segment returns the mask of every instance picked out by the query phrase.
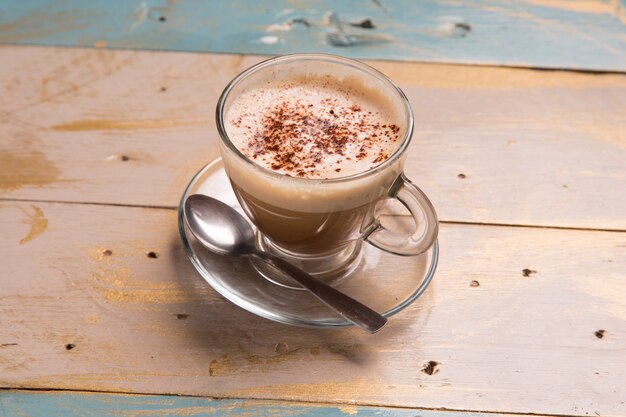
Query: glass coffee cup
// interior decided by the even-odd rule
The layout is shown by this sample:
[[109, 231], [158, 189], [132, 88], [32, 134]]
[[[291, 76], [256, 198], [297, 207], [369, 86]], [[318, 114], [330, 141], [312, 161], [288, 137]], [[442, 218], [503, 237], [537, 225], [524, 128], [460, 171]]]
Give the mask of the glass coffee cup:
[[[422, 191], [407, 179], [403, 172], [406, 154], [413, 132], [413, 114], [409, 103], [403, 92], [385, 75], [361, 62], [337, 56], [322, 54], [295, 54], [268, 59], [246, 70], [229, 83], [219, 99], [216, 111], [216, 120], [220, 138], [220, 150], [224, 167], [240, 205], [257, 229], [257, 244], [260, 248], [299, 266], [314, 276], [333, 284], [350, 275], [359, 265], [362, 245], [367, 242], [387, 252], [407, 256], [418, 255], [428, 250], [436, 241], [438, 230], [437, 215], [431, 203]], [[235, 145], [229, 134], [227, 115], [230, 107], [237, 97], [264, 84], [280, 82], [295, 82], [312, 77], [330, 77], [340, 85], [345, 82], [356, 83], [390, 105], [399, 116], [397, 148], [388, 158], [371, 168], [350, 175], [328, 178], [314, 178], [300, 177], [275, 171], [256, 162]], [[388, 199], [396, 199], [407, 208], [414, 220], [415, 228], [409, 233], [390, 230], [380, 223], [381, 210]], [[254, 261], [256, 269], [264, 276], [280, 285], [292, 287], [291, 281], [260, 261]]]

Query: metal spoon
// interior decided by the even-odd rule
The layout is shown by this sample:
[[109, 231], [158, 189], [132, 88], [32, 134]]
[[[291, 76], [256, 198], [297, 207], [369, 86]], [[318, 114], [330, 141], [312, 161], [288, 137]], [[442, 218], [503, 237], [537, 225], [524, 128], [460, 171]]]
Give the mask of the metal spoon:
[[201, 244], [213, 252], [221, 255], [242, 256], [252, 256], [267, 262], [290, 276], [324, 303], [346, 319], [358, 326], [372, 333], [376, 332], [387, 322], [386, 318], [368, 307], [328, 285], [320, 281], [304, 271], [282, 259], [269, 254], [256, 248], [254, 232], [247, 220], [231, 207], [213, 198], [199, 194], [195, 194], [188, 197], [184, 204], [185, 220], [191, 231]]

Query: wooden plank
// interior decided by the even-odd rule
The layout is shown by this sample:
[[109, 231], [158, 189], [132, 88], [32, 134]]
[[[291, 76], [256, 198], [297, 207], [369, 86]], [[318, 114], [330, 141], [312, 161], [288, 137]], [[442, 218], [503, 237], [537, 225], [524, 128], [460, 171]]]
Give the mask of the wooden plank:
[[358, 0], [343, 1], [319, 0], [312, 1], [266, 0], [260, 4], [253, 0], [239, 0], [235, 2], [199, 1], [172, 2], [163, 0], [137, 1], [133, 0], [117, 1], [114, 6], [106, 0], [83, 2], [79, 0], [31, 0], [20, 2], [3, 2], [0, 6], [0, 43], [27, 44], [212, 52], [279, 54], [314, 51], [340, 54], [358, 58], [502, 65], [611, 71], [626, 71], [626, 3], [622, 0], [609, 1], [599, 0], [569, 1], [519, 0], [503, 4], [487, 0], [456, 2], [389, 0], [362, 2]]
[[[377, 416], [392, 417], [415, 417], [417, 411], [421, 417], [445, 417], [449, 416], [474, 417], [487, 416], [483, 413], [439, 411], [359, 406], [353, 405], [337, 405], [253, 400], [225, 399], [219, 400], [195, 397], [175, 396], [131, 395], [66, 392], [0, 391], [0, 411], [4, 411], [5, 416], [47, 417], [57, 415], [67, 417], [145, 416], [182, 415], [187, 416], [254, 417], [283, 416], [296, 417], [300, 416], [315, 417], [346, 417], [350, 416], [373, 417]], [[502, 414], [488, 414], [494, 417], [502, 417]], [[516, 415], [506, 414], [512, 417]]]
[[[626, 413], [623, 395], [626, 347], [626, 233], [444, 224], [441, 230], [441, 260], [435, 280], [421, 299], [394, 318], [379, 334], [369, 335], [355, 329], [321, 330], [290, 327], [258, 318], [221, 298], [197, 275], [181, 249], [174, 210], [51, 203], [0, 202], [0, 266], [0, 387], [84, 390], [193, 395], [371, 405], [554, 414], [622, 416]], [[390, 264], [388, 276], [381, 278], [381, 288], [393, 285], [395, 264]], [[158, 258], [147, 257], [148, 251], [156, 251]]]
[[[626, 194], [624, 190], [626, 155], [626, 75], [595, 75], [561, 72], [407, 63], [371, 62], [401, 85], [412, 103], [416, 118], [414, 141], [409, 150], [406, 172], [433, 199], [442, 220], [451, 221], [626, 230]], [[0, 68], [0, 198], [84, 202], [175, 207], [189, 178], [203, 165], [218, 156], [213, 110], [222, 88], [236, 73], [258, 61], [259, 57], [27, 47], [1, 47], [0, 61], [7, 63]]]

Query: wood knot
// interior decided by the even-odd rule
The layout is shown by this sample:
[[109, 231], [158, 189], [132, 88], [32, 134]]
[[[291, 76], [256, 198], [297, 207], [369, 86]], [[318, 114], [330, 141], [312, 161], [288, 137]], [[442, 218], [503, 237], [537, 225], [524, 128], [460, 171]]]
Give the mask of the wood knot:
[[273, 349], [276, 353], [283, 354], [288, 352], [289, 350], [288, 344], [283, 342], [282, 342], [275, 344], [275, 345]]

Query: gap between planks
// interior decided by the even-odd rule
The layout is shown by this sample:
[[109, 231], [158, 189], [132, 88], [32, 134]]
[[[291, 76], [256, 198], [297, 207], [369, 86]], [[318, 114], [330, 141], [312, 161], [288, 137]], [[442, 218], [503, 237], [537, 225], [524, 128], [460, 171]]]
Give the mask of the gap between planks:
[[[170, 396], [194, 398], [201, 398], [219, 401], [220, 400], [249, 400], [263, 402], [282, 402], [303, 405], [318, 405], [341, 406], [346, 405], [346, 403], [326, 401], [307, 401], [277, 398], [273, 399], [245, 397], [215, 396], [208, 396], [188, 394], [139, 392], [112, 391], [104, 390], [53, 388], [11, 387], [6, 387], [0, 386], [0, 395], [3, 392], [30, 392], [43, 394], [48, 392], [55, 393], [102, 394], [132, 396], [147, 396], [166, 397]], [[404, 410], [440, 411], [448, 413], [475, 413], [516, 416], [566, 417], [582, 417], [582, 415], [570, 414], [551, 414], [528, 412], [501, 411], [465, 409], [460, 409], [441, 407], [408, 407], [370, 403], [351, 403], [347, 405], [359, 407], [384, 408]]]
[[[473, 63], [441, 60], [435, 61], [431, 61], [416, 59], [408, 61], [400, 58], [390, 57], [365, 57], [363, 58], [353, 58], [361, 61], [384, 62], [404, 64], [409, 63], [414, 63], [422, 65], [430, 65], [435, 66], [440, 65], [462, 67], [494, 68], [495, 69], [501, 68], [540, 71], [543, 72], [558, 72], [575, 73], [591, 75], [613, 75], [626, 76], [626, 71], [622, 70], [613, 70], [591, 69], [561, 67], [557, 66], [553, 67], [543, 67], [519, 64]], [[256, 58], [260, 60], [265, 60], [282, 54], [254, 52], [254, 53], [227, 51], [208, 51], [198, 52], [183, 50], [160, 50], [125, 47], [115, 47], [107, 46], [104, 50], [121, 52], [125, 51], [153, 53], [182, 54], [206, 54], [226, 56], [240, 56]], [[17, 47], [24, 48], [58, 49], [79, 50], [100, 50], [102, 49], [89, 46], [77, 45], [47, 45], [35, 43], [0, 43], [0, 49], [5, 49]], [[25, 109], [20, 108], [15, 111], [18, 112]], [[95, 83], [100, 78], [92, 80]]]
[[[520, 228], [561, 230], [582, 231], [605, 232], [610, 232], [625, 233], [626, 229], [602, 228], [591, 228], [567, 226], [559, 226], [539, 225], [508, 223], [474, 222], [446, 220], [439, 219], [439, 223], [444, 224], [466, 225], [473, 226], [511, 227]], [[6, 198], [0, 197], [0, 202], [14, 202], [55, 204], [84, 205], [118, 207], [137, 208], [164, 210], [177, 210], [179, 206], [142, 205], [134, 204], [113, 203], [91, 202], [67, 201], [46, 200], [34, 199]], [[395, 214], [387, 214], [387, 216], [400, 216]], [[399, 215], [403, 217], [406, 215]]]

